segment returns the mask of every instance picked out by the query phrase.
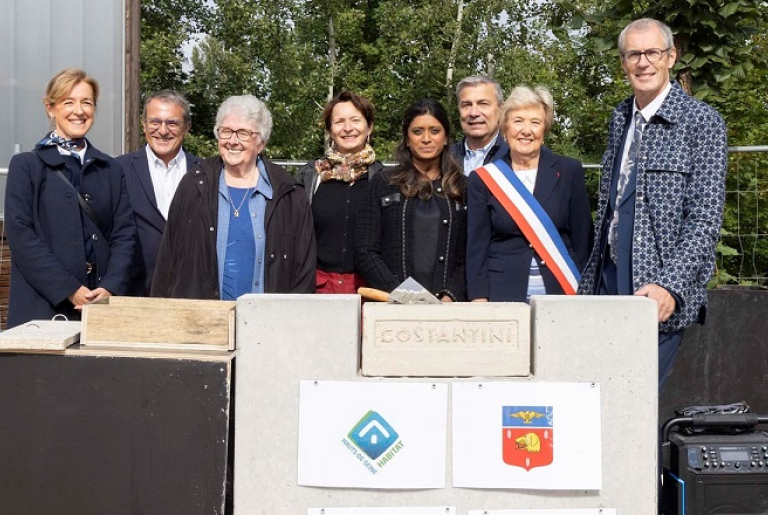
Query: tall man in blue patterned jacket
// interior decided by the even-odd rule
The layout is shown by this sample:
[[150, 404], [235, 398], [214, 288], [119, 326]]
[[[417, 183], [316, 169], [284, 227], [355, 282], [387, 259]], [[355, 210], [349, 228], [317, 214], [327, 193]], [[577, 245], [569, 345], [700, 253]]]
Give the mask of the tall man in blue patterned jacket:
[[678, 84], [670, 82], [670, 71], [677, 59], [673, 38], [669, 27], [653, 19], [640, 19], [626, 26], [619, 38], [620, 61], [635, 94], [615, 107], [610, 121], [607, 150], [603, 158], [596, 226], [595, 246], [581, 279], [580, 293], [644, 296], [657, 301], [659, 328], [659, 388], [663, 384], [671, 369], [686, 327], [696, 322], [703, 323], [707, 303], [706, 284], [712, 274], [724, 203], [724, 184], [727, 162], [726, 129], [721, 116], [709, 106], [685, 94]]

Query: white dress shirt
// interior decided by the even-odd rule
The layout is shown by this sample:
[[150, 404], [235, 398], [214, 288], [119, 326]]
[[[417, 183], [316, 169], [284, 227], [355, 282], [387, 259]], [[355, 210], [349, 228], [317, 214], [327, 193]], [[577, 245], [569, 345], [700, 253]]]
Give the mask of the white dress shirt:
[[467, 177], [470, 172], [484, 165], [484, 163], [486, 156], [495, 143], [498, 136], [498, 130], [488, 144], [481, 148], [476, 150], [471, 150], [468, 146], [466, 138], [464, 141], [464, 173]]
[[168, 166], [159, 158], [155, 155], [148, 144], [146, 150], [150, 174], [153, 186], [158, 209], [167, 221], [169, 208], [177, 187], [187, 171], [186, 157], [183, 149], [180, 149], [178, 154], [169, 162]]
[[[669, 93], [671, 89], [671, 83], [667, 83], [666, 88], [652, 101], [644, 108], [639, 110], [645, 121], [648, 122], [654, 116]], [[622, 153], [622, 160], [619, 170], [623, 170], [627, 159], [630, 145], [631, 145], [635, 128], [635, 123], [634, 118], [638, 108], [635, 102], [633, 102], [632, 116], [630, 118], [630, 124], [628, 128], [627, 135]]]

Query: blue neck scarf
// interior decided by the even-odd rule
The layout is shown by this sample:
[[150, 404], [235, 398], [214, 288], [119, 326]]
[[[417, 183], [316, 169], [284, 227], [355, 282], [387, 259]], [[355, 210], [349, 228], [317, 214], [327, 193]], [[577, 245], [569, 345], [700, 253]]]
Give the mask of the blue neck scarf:
[[79, 149], [83, 148], [85, 144], [85, 138], [68, 139], [58, 136], [55, 132], [51, 132], [50, 134], [37, 143], [36, 148], [39, 148], [51, 146], [57, 146], [72, 153], [76, 152]]

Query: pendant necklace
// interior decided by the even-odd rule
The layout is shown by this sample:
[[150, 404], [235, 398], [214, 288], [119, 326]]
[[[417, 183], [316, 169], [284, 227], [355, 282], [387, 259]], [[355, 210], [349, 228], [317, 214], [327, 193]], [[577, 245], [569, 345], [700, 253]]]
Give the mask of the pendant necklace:
[[248, 187], [242, 199], [241, 200], [239, 205], [235, 209], [231, 194], [231, 186], [227, 185], [227, 192], [230, 204], [232, 206], [235, 218], [239, 217], [240, 211], [244, 204], [246, 199], [250, 197], [252, 187]]

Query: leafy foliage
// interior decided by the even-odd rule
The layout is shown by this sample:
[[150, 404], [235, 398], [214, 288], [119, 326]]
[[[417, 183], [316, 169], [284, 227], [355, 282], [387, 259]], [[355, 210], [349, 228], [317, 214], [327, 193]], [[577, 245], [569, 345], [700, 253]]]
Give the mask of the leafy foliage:
[[[142, 2], [141, 81], [144, 94], [168, 86], [185, 93], [193, 104], [193, 127], [185, 146], [203, 157], [217, 152], [212, 132], [217, 107], [228, 95], [250, 93], [266, 101], [274, 117], [274, 130], [266, 151], [274, 158], [309, 159], [323, 154], [322, 106], [333, 95], [347, 88], [371, 98], [377, 108], [373, 143], [379, 157], [388, 160], [400, 138], [401, 113], [416, 98], [431, 97], [441, 101], [451, 113], [454, 138], [461, 135], [453, 89], [462, 77], [483, 72], [496, 78], [507, 92], [517, 84], [549, 86], [555, 98], [556, 122], [545, 143], [554, 150], [596, 164], [604, 150], [608, 119], [613, 106], [631, 93], [622, 72], [616, 45], [618, 33], [630, 21], [647, 15], [664, 21], [673, 28], [678, 52], [677, 77], [697, 95], [716, 107], [727, 121], [730, 145], [764, 144], [768, 133], [767, 4], [762, 0], [425, 0], [146, 0]], [[762, 235], [768, 215], [766, 174], [768, 158], [735, 154], [731, 158], [723, 240], [719, 248], [718, 282], [729, 282], [738, 277], [768, 275], [768, 244]], [[587, 186], [594, 192], [600, 171], [589, 169]]]
[[[757, 35], [764, 34], [768, 15], [765, 0], [641, 0], [615, 0], [605, 9], [586, 17], [591, 23], [600, 24], [612, 21], [616, 27], [616, 33], [631, 20], [646, 17], [665, 21], [673, 30], [678, 57], [675, 69], [684, 88], [699, 98], [720, 101], [724, 100], [728, 91], [758, 67], [764, 69], [765, 61], [755, 54], [753, 46]], [[603, 37], [600, 44], [606, 48], [615, 48], [615, 37]]]

